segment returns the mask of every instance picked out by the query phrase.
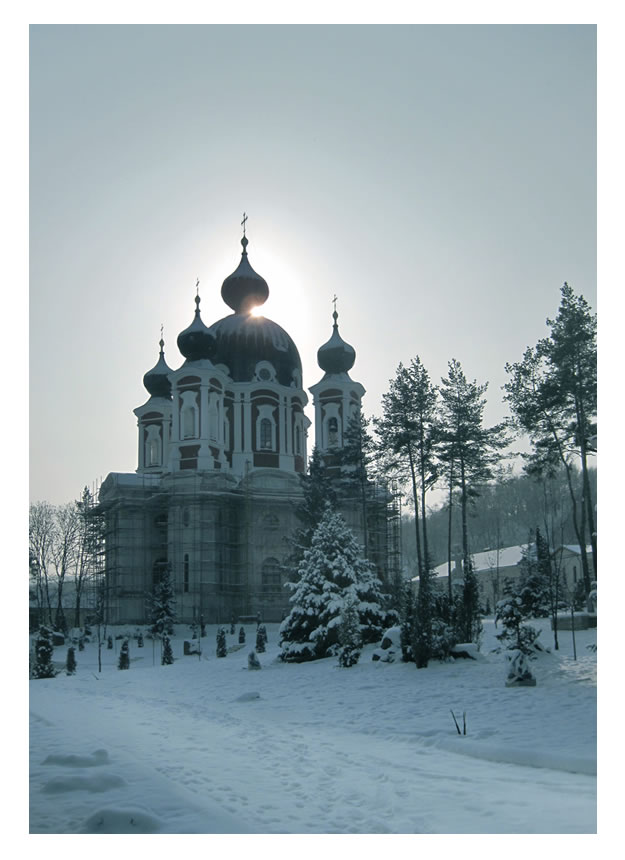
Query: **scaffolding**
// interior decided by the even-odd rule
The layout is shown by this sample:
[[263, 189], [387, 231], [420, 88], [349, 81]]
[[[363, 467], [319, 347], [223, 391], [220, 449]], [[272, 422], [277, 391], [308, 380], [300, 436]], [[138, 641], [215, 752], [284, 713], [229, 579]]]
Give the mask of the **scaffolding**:
[[[260, 614], [264, 621], [280, 621], [289, 610], [289, 593], [284, 587], [284, 580], [293, 578], [290, 572], [276, 585], [277, 569], [283, 571], [289, 549], [287, 541], [299, 524], [294, 513], [302, 498], [300, 487], [291, 486], [287, 492], [253, 485], [249, 468], [238, 485], [220, 474], [209, 476], [189, 470], [155, 476], [147, 474], [113, 474], [97, 487], [93, 515], [100, 525], [100, 543], [93, 561], [93, 607], [98, 587], [106, 590], [107, 620], [113, 623], [142, 624], [149, 620], [151, 595], [165, 568], [170, 572], [174, 586], [177, 618], [180, 623], [229, 623], [235, 618]], [[368, 559], [374, 564], [388, 592], [392, 592], [401, 576], [401, 498], [396, 481], [367, 484], [367, 505]], [[361, 498], [344, 498], [340, 508], [359, 539], [363, 536]]]

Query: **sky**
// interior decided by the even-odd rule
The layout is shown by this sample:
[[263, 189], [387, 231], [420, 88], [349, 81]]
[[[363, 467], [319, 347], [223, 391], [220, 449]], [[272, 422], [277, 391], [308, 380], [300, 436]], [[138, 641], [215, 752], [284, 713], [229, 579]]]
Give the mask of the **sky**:
[[132, 472], [137, 466], [136, 408], [148, 399], [141, 378], [157, 361], [161, 323], [169, 366], [182, 364], [175, 338], [193, 319], [196, 278], [200, 278], [201, 314], [207, 326], [231, 312], [220, 298], [221, 282], [239, 265], [242, 212], [247, 212], [248, 259], [271, 289], [263, 313], [286, 329], [299, 348], [306, 389], [321, 378], [315, 352], [330, 337], [335, 294], [341, 335], [357, 350], [351, 377], [365, 385], [364, 414], [381, 414], [381, 398], [398, 366], [418, 355], [437, 384], [452, 357], [460, 361], [468, 378], [489, 383], [486, 423], [494, 423], [508, 414], [500, 390], [507, 378], [504, 368], [548, 332], [545, 319], [556, 315], [564, 280], [596, 307], [596, 27], [589, 25], [393, 25], [32, 26], [30, 33], [30, 498], [61, 504], [113, 471]]

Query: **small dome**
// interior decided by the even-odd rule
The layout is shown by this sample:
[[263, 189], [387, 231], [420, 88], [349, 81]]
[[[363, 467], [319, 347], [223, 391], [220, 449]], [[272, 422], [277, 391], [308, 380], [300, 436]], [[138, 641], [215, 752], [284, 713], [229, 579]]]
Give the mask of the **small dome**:
[[216, 348], [213, 360], [214, 364], [224, 364], [228, 367], [232, 380], [236, 382], [248, 382], [254, 379], [257, 364], [262, 361], [270, 362], [275, 370], [277, 383], [290, 387], [297, 375], [301, 381], [302, 370], [300, 357], [296, 345], [286, 331], [274, 322], [267, 318], [235, 313], [216, 322], [210, 328], [210, 333], [215, 336]]
[[201, 320], [199, 307], [200, 303], [200, 298], [198, 294], [195, 299], [196, 307], [194, 319], [190, 326], [179, 334], [177, 340], [178, 347], [182, 355], [189, 361], [195, 361], [203, 359], [212, 359], [215, 351], [215, 338]]
[[332, 337], [318, 349], [317, 360], [320, 368], [328, 374], [332, 374], [347, 373], [353, 366], [355, 361], [356, 355], [354, 348], [343, 340], [339, 334], [337, 321], [338, 315], [335, 309], [333, 315], [334, 321]]
[[269, 289], [265, 280], [255, 272], [248, 261], [246, 248], [249, 240], [244, 235], [241, 241], [243, 247], [242, 258], [237, 269], [222, 283], [221, 294], [224, 302], [238, 314], [247, 314], [255, 307], [262, 305], [268, 299]]
[[143, 384], [151, 396], [171, 399], [171, 384], [169, 380], [168, 375], [171, 371], [165, 360], [163, 351], [164, 343], [162, 337], [159, 343], [160, 349], [159, 358], [157, 364], [143, 376]]

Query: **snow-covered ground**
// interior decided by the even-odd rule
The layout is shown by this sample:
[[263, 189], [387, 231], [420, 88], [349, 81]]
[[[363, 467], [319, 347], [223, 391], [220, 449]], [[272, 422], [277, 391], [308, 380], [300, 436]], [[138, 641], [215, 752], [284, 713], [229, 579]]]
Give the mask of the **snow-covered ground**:
[[[532, 665], [538, 686], [506, 689], [504, 656], [490, 653], [495, 644], [492, 620], [487, 620], [480, 661], [461, 660], [417, 670], [413, 664], [373, 662], [369, 645], [354, 668], [340, 669], [333, 658], [299, 665], [278, 662], [278, 625], [267, 625], [269, 641], [260, 672], [247, 670], [247, 656], [255, 641], [255, 625], [247, 626], [247, 645], [222, 659], [215, 658], [215, 627], [208, 626], [202, 657], [182, 655], [182, 640], [190, 631], [179, 626], [173, 644], [176, 663], [162, 667], [149, 639], [142, 650], [131, 640], [129, 671], [116, 669], [120, 640], [113, 651], [103, 648], [103, 671], [98, 675], [96, 644], [76, 653], [78, 674], [30, 682], [30, 833], [592, 833], [596, 831], [596, 654], [585, 646], [596, 642], [596, 630], [577, 632], [577, 661], [573, 661], [571, 632], [560, 633], [561, 650], [540, 656]], [[543, 644], [553, 645], [547, 621], [537, 621]], [[461, 723], [466, 711], [467, 735], [458, 736], [450, 709]], [[67, 646], [55, 649], [55, 661], [64, 664]], [[238, 636], [228, 636], [228, 646], [238, 645]]]

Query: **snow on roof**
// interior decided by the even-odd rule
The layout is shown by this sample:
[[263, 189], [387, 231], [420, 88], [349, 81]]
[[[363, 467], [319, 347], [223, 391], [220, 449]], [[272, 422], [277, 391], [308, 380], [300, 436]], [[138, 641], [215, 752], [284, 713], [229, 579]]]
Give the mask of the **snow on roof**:
[[[527, 548], [526, 546], [518, 545], [509, 547], [501, 548], [498, 551], [494, 549], [472, 554], [475, 572], [494, 570], [498, 567], [500, 568], [511, 567], [518, 565], [522, 558], [522, 554]], [[434, 568], [434, 572], [437, 577], [443, 577], [448, 575], [448, 564], [446, 562]], [[455, 567], [455, 562], [452, 562], [452, 573]]]
[[[579, 545], [564, 545], [560, 547], [561, 550], [565, 549], [577, 555], [581, 554]], [[586, 551], [588, 554], [592, 552], [592, 547], [589, 545], [586, 546]]]

